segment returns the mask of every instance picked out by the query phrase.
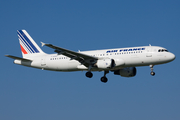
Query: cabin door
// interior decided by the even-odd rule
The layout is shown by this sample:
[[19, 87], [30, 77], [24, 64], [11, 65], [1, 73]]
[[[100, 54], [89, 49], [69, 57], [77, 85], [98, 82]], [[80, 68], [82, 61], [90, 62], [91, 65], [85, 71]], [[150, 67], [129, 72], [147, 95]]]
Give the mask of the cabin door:
[[46, 65], [46, 61], [44, 60], [46, 60], [44, 55], [41, 59], [41, 66], [43, 69]]
[[146, 57], [152, 57], [152, 47], [150, 46], [145, 49], [147, 50]]

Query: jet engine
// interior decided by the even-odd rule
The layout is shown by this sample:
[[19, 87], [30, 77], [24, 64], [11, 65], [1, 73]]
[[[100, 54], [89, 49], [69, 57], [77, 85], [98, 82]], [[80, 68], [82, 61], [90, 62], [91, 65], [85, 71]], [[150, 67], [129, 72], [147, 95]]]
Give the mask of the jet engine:
[[114, 71], [114, 74], [117, 75], [121, 75], [123, 77], [134, 77], [136, 74], [136, 68], [134, 67], [128, 67], [118, 70]]
[[114, 68], [115, 67], [124, 65], [124, 60], [122, 59], [105, 59], [101, 60], [98, 60], [96, 64], [97, 67], [101, 69]]
[[103, 69], [112, 68], [114, 65], [114, 60], [112, 59], [104, 59], [102, 60], [98, 60], [96, 64], [98, 68]]

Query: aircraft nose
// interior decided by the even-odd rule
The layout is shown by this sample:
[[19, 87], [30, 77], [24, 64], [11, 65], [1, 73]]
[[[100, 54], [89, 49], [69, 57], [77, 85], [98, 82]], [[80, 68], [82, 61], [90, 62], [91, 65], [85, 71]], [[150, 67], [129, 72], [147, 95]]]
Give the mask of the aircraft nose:
[[175, 58], [175, 56], [172, 52], [169, 57], [172, 62]]

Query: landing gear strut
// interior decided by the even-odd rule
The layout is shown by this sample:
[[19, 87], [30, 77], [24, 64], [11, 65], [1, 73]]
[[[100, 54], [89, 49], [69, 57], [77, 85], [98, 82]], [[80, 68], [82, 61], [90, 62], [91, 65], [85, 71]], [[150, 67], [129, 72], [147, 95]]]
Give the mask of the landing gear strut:
[[91, 78], [93, 77], [93, 75], [91, 71], [92, 66], [90, 65], [88, 68], [88, 72], [86, 72], [86, 77]]
[[101, 77], [101, 82], [102, 82], [106, 83], [108, 80], [106, 76], [107, 73], [109, 73], [109, 71], [104, 71], [104, 75], [105, 76]]
[[150, 75], [151, 74], [153, 77], [155, 74], [155, 72], [153, 72], [153, 66], [155, 65], [150, 65], [151, 71]]

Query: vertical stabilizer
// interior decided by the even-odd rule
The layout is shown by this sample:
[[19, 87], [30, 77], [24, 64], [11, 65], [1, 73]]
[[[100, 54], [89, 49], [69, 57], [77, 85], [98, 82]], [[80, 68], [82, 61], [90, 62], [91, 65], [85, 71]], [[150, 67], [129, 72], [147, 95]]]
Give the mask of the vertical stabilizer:
[[31, 37], [26, 31], [27, 30], [19, 30], [17, 31], [19, 40], [22, 53], [24, 59], [25, 58], [29, 58], [37, 55], [44, 54], [45, 54], [41, 49]]

